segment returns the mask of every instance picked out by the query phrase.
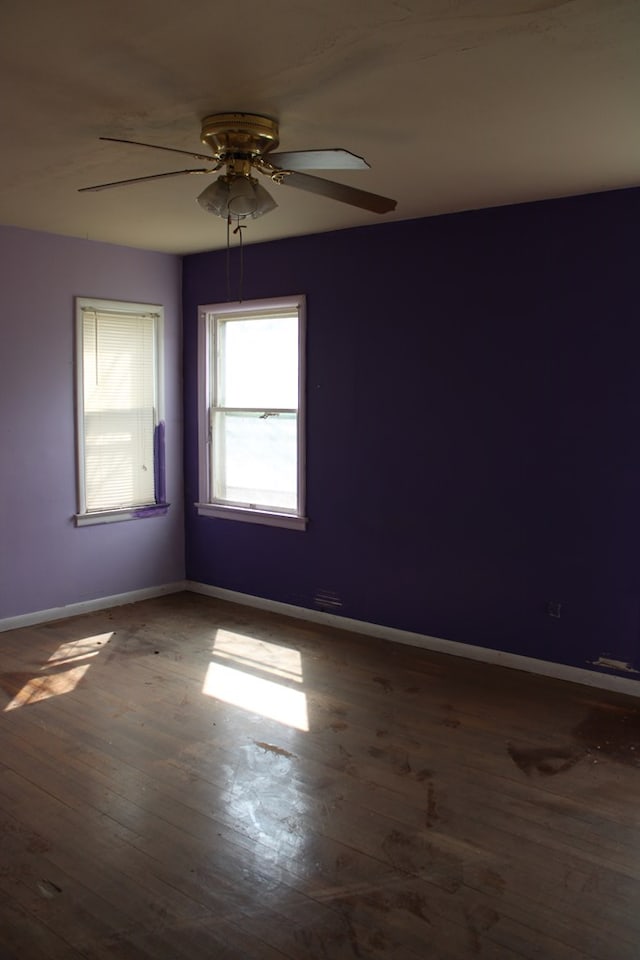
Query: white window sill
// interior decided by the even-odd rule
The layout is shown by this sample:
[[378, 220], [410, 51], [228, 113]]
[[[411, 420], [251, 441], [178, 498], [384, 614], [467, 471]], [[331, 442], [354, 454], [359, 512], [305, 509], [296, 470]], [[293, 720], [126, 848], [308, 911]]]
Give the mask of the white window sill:
[[117, 522], [163, 516], [168, 512], [169, 503], [153, 504], [135, 507], [76, 514], [74, 518], [76, 527]]
[[306, 529], [308, 518], [291, 514], [226, 505], [207, 503], [195, 503], [198, 515], [216, 518], [233, 520], [299, 530]]

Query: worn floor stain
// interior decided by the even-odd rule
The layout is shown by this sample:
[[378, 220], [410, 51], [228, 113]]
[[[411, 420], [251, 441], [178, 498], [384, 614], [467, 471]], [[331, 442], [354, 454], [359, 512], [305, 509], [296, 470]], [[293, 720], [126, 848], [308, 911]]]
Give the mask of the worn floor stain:
[[507, 750], [512, 760], [528, 776], [535, 774], [550, 776], [568, 771], [584, 758], [595, 763], [601, 758], [640, 768], [640, 711], [623, 707], [602, 704], [593, 707], [586, 716], [573, 730], [574, 742], [562, 747], [521, 747], [508, 743]]
[[501, 874], [491, 869], [487, 868], [480, 873], [480, 882], [485, 886], [490, 888], [499, 894], [503, 894], [507, 885]]
[[433, 775], [433, 771], [427, 768], [423, 768], [415, 774], [416, 780], [420, 782], [430, 779]]
[[482, 944], [483, 934], [492, 928], [499, 921], [499, 916], [497, 912], [489, 907], [479, 906], [470, 911], [465, 911], [465, 917], [467, 925], [467, 930], [469, 938], [469, 945], [473, 954], [480, 954], [482, 950]]
[[433, 783], [428, 783], [427, 801], [426, 826], [429, 828], [433, 827], [435, 821], [440, 819], [438, 811], [435, 790]]
[[35, 854], [48, 852], [51, 848], [51, 842], [38, 833], [33, 832], [28, 841], [26, 848], [27, 852]]
[[575, 738], [593, 755], [599, 754], [626, 765], [640, 767], [640, 710], [635, 710], [613, 706], [603, 705], [592, 708], [584, 719], [573, 731]]
[[569, 770], [582, 759], [586, 752], [571, 746], [560, 748], [546, 747], [521, 748], [509, 743], [507, 748], [509, 755], [519, 769], [529, 776], [535, 773], [545, 776], [552, 776]]
[[446, 718], [442, 720], [441, 719], [440, 724], [454, 729], [460, 727], [461, 721], [457, 719], [451, 718]]
[[279, 746], [259, 741], [253, 741], [257, 746], [266, 752], [269, 752], [279, 756], [291, 759], [296, 757], [296, 755]]

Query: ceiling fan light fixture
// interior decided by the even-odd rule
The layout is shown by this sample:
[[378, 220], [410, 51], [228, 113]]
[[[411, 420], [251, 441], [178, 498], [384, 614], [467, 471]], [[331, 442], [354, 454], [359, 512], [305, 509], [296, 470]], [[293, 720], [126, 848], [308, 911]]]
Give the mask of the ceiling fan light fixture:
[[276, 209], [278, 205], [269, 192], [258, 182], [254, 181], [253, 189], [256, 202], [256, 209], [251, 215], [253, 219], [257, 218]]
[[229, 192], [227, 204], [228, 210], [230, 215], [235, 218], [244, 218], [253, 215], [258, 207], [258, 200], [256, 196], [253, 184], [248, 176], [240, 176], [233, 179], [229, 186]]
[[197, 198], [197, 202], [205, 211], [224, 218], [228, 217], [228, 202], [229, 184], [224, 176], [220, 176], [203, 191]]
[[221, 175], [198, 196], [197, 201], [204, 210], [225, 219], [229, 217], [236, 219], [255, 219], [275, 209], [277, 205], [269, 193], [252, 177], [245, 175], [237, 175], [233, 176]]

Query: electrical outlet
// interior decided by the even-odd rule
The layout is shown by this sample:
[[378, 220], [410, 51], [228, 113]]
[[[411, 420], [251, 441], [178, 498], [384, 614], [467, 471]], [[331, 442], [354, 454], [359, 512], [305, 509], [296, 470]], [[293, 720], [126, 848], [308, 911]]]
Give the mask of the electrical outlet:
[[562, 604], [560, 601], [548, 600], [547, 603], [547, 612], [549, 616], [555, 619], [559, 619], [561, 616], [561, 612]]

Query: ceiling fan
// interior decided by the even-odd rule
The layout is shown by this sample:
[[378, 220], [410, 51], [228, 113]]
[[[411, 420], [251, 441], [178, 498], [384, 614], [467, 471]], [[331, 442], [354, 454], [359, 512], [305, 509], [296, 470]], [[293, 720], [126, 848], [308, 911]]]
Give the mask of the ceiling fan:
[[395, 200], [302, 172], [308, 170], [361, 170], [370, 168], [365, 160], [347, 150], [338, 148], [274, 153], [279, 144], [279, 130], [277, 121], [265, 116], [243, 113], [223, 113], [209, 116], [202, 121], [201, 141], [212, 150], [212, 156], [174, 148], [103, 136], [101, 140], [146, 147], [184, 155], [207, 163], [207, 167], [192, 168], [117, 181], [80, 188], [80, 192], [98, 191], [130, 184], [191, 174], [212, 174], [224, 168], [224, 172], [197, 197], [198, 203], [207, 211], [227, 219], [258, 218], [278, 205], [253, 175], [255, 171], [270, 178], [274, 183], [287, 185], [349, 204], [379, 214], [395, 210]]

